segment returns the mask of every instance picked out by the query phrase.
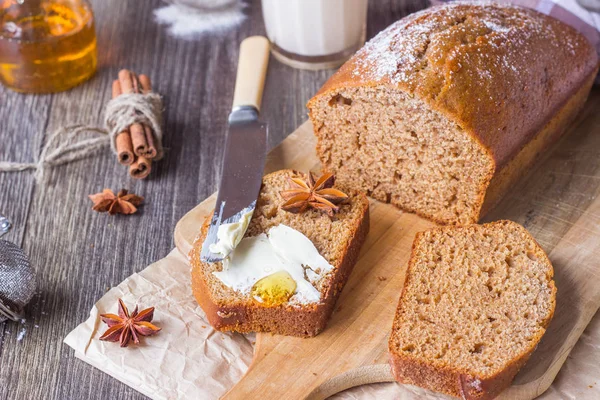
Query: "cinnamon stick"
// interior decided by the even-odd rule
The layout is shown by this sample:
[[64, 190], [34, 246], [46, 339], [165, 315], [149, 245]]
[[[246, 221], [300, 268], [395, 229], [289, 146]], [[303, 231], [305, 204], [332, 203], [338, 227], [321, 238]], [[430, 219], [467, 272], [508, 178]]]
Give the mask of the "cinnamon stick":
[[130, 130], [132, 141], [134, 153], [139, 157], [144, 156], [147, 150], [147, 143], [145, 131], [144, 127], [140, 123], [135, 123], [130, 126]]
[[[155, 145], [154, 134], [152, 128], [144, 124], [145, 133], [147, 144], [147, 149], [144, 156], [149, 159], [153, 159], [158, 155], [157, 149]], [[139, 77], [139, 82], [141, 85], [144, 95], [152, 91], [151, 82], [147, 75], [141, 74]]]
[[116, 136], [115, 143], [117, 151], [118, 159], [119, 163], [123, 165], [130, 165], [134, 162], [135, 158], [133, 151], [133, 147], [131, 137], [129, 131], [124, 131]]
[[152, 91], [151, 82], [148, 76], [144, 74], [140, 74], [139, 77], [139, 81], [142, 87], [143, 91], [144, 94], [148, 93]]
[[[115, 143], [117, 154], [118, 159], [119, 163], [125, 165], [129, 165], [134, 162], [134, 156], [132, 143], [130, 134], [128, 130], [124, 130], [116, 136]], [[112, 97], [114, 98], [120, 95], [122, 92], [121, 86], [119, 80], [114, 80], [112, 87]]]
[[138, 76], [135, 72], [131, 71], [130, 72], [133, 88], [133, 93], [142, 93], [142, 90], [140, 81]]
[[132, 177], [138, 179], [143, 179], [147, 177], [151, 171], [151, 162], [152, 161], [140, 156], [136, 160], [133, 164], [130, 165], [129, 172]]
[[152, 129], [148, 126], [146, 125], [142, 125], [144, 126], [146, 139], [148, 144], [147, 149], [144, 155], [144, 157], [145, 157], [152, 160], [156, 157], [158, 153], [155, 144], [154, 137]]
[[118, 76], [120, 84], [122, 91], [123, 94], [128, 94], [133, 93], [133, 83], [130, 70], [125, 69], [123, 69], [119, 71]]
[[[147, 151], [148, 144], [146, 136], [145, 130], [140, 123], [135, 123], [130, 126], [129, 131], [130, 131], [134, 154], [138, 156], [143, 156]], [[124, 69], [119, 72], [119, 81], [121, 86], [122, 92], [126, 94], [133, 93], [139, 93], [140, 88], [138, 83], [137, 76], [128, 70]]]

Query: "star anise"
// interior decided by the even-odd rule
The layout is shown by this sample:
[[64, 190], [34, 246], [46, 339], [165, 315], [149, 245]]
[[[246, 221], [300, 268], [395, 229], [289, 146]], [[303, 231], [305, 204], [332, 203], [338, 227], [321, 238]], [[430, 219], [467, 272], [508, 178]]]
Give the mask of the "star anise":
[[306, 176], [291, 177], [289, 180], [291, 188], [280, 193], [285, 202], [281, 207], [283, 210], [294, 213], [301, 213], [310, 208], [322, 211], [331, 216], [339, 210], [339, 205], [348, 199], [349, 196], [339, 190], [333, 188], [335, 181], [335, 176], [330, 173], [326, 173], [317, 179], [313, 173], [309, 172]]
[[133, 194], [128, 194], [128, 191], [124, 189], [120, 190], [116, 196], [112, 190], [108, 189], [105, 189], [100, 193], [88, 196], [94, 204], [92, 208], [94, 211], [101, 212], [107, 212], [111, 215], [120, 214], [132, 214], [137, 211], [137, 207], [143, 202], [144, 198]]
[[162, 329], [152, 324], [151, 321], [153, 319], [154, 307], [148, 308], [143, 310], [138, 313], [138, 309], [137, 305], [133, 312], [130, 314], [123, 301], [119, 299], [118, 315], [112, 314], [102, 314], [101, 319], [110, 327], [99, 339], [101, 340], [115, 342], [119, 341], [121, 347], [126, 347], [132, 338], [135, 344], [139, 344], [139, 335], [144, 336], [150, 336], [155, 334]]

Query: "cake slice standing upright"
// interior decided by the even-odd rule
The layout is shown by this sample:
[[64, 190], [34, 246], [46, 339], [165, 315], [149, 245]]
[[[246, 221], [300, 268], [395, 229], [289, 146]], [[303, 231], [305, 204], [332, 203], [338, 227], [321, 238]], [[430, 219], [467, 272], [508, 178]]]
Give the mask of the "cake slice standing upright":
[[389, 342], [390, 361], [395, 378], [400, 382], [419, 386], [465, 399], [492, 399], [510, 384], [521, 367], [525, 364], [545, 333], [554, 313], [556, 301], [556, 289], [553, 279], [553, 268], [546, 254], [523, 227], [511, 221], [500, 221], [482, 225], [435, 228], [416, 235]]

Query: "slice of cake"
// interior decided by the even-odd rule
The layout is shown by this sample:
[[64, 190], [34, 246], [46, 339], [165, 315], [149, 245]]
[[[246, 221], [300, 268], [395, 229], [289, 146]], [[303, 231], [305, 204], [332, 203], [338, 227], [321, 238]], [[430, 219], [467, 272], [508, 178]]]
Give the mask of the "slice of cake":
[[553, 279], [553, 268], [546, 254], [523, 227], [511, 221], [499, 221], [483, 225], [437, 228], [417, 234], [413, 248], [389, 343], [392, 370], [396, 379], [401, 382], [468, 399], [491, 399], [506, 388], [537, 346], [554, 313], [556, 290]]
[[217, 263], [205, 263], [200, 260], [201, 248], [209, 225], [206, 220], [190, 254], [192, 269], [192, 287], [194, 295], [215, 329], [241, 332], [264, 332], [305, 337], [314, 336], [323, 330], [339, 295], [355, 263], [369, 228], [368, 200], [364, 194], [336, 184], [333, 176], [329, 174], [319, 178], [311, 174], [306, 175], [292, 170], [281, 170], [265, 176], [254, 213], [244, 237], [226, 259]]

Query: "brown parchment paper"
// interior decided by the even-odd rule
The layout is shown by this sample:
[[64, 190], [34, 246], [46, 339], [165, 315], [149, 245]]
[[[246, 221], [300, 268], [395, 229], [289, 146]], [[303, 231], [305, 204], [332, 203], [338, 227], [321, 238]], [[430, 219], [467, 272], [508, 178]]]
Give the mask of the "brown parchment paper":
[[[218, 399], [241, 378], [252, 360], [254, 335], [229, 334], [215, 331], [209, 325], [202, 310], [196, 303], [192, 295], [190, 283], [190, 268], [185, 257], [175, 248], [167, 257], [149, 266], [141, 272], [133, 275], [106, 293], [93, 307], [87, 320], [72, 331], [65, 339], [65, 343], [74, 349], [77, 357], [121, 381], [153, 399]], [[600, 318], [596, 315], [571, 353], [553, 385], [541, 398], [546, 399], [600, 399]], [[141, 338], [142, 344], [122, 348], [117, 344], [97, 340], [107, 327], [99, 318], [99, 314], [117, 311], [117, 298], [122, 298], [128, 306], [133, 307], [137, 303], [142, 308], [152, 306], [156, 307], [154, 322], [163, 329], [155, 336]], [[360, 386], [336, 395], [334, 399], [439, 399], [446, 398], [416, 387], [389, 383]]]

